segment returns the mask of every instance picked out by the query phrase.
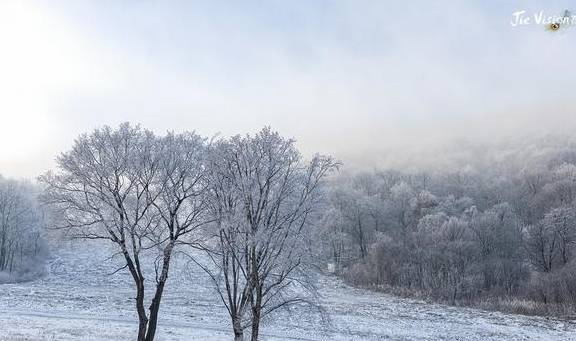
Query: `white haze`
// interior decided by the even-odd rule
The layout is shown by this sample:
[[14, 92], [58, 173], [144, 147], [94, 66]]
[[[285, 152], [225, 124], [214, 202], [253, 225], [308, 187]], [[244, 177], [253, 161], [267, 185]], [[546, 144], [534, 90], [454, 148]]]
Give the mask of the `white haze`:
[[524, 9], [530, 14], [541, 10], [554, 16], [570, 8], [570, 1], [525, 1], [471, 2], [443, 1], [437, 2], [329, 1], [213, 2], [209, 1], [137, 2], [106, 1], [86, 2], [58, 0], [49, 2], [7, 1], [0, 3], [0, 173], [13, 177], [34, 177], [52, 167], [55, 156], [69, 148], [77, 135], [104, 124], [115, 125], [128, 120], [160, 132], [167, 130], [195, 130], [203, 135], [248, 133], [269, 124], [283, 134], [295, 137], [304, 151], [330, 153], [351, 166], [376, 166], [388, 162], [397, 151], [420, 149], [459, 140], [489, 142], [495, 139], [570, 132], [576, 125], [572, 92], [575, 85], [576, 27], [552, 33], [536, 25], [515, 28], [510, 25], [513, 11]]

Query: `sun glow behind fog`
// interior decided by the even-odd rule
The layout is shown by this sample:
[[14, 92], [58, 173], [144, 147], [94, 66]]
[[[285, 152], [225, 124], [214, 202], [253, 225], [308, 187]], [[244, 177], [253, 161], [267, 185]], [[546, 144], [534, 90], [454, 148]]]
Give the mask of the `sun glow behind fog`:
[[56, 124], [53, 120], [60, 99], [65, 94], [72, 91], [97, 77], [90, 65], [88, 56], [81, 43], [57, 18], [44, 9], [18, 1], [0, 2], [0, 165], [4, 168], [17, 168], [21, 170], [20, 177], [37, 175], [36, 170], [28, 166], [33, 164], [37, 167], [39, 161], [49, 163], [54, 156], [46, 152], [57, 138]]
[[[489, 140], [503, 136], [576, 128], [571, 92], [576, 75], [572, 60], [576, 53], [574, 30], [552, 35], [537, 26], [513, 27], [509, 24], [516, 7], [506, 3], [487, 6], [451, 1], [411, 3], [374, 1], [356, 2], [341, 0], [303, 5], [299, 2], [277, 2], [217, 3], [207, 0], [161, 2], [0, 0], [0, 175], [32, 178], [54, 166], [53, 157], [69, 149], [75, 137], [102, 125], [130, 121], [161, 133], [168, 129], [193, 130], [207, 136], [254, 132], [267, 124], [287, 137], [295, 137], [304, 153], [326, 152], [342, 160], [347, 166], [382, 167], [406, 149], [425, 148], [456, 139]], [[526, 8], [526, 12], [563, 10], [567, 5], [541, 0]]]

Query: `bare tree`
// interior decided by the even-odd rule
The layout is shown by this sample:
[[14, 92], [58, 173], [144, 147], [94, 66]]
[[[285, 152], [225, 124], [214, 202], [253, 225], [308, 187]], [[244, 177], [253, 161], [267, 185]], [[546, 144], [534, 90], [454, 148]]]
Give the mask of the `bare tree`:
[[[156, 137], [152, 132], [124, 123], [116, 130], [106, 127], [79, 137], [71, 150], [58, 157], [58, 172], [48, 173], [39, 179], [47, 186], [42, 198], [61, 212], [65, 222], [58, 227], [67, 229], [73, 237], [91, 239], [104, 239], [113, 243], [126, 263], [122, 268], [128, 268], [136, 287], [136, 308], [139, 319], [138, 340], [154, 340], [161, 299], [168, 276], [172, 254], [176, 245], [192, 242], [187, 236], [205, 222], [204, 187], [205, 168], [203, 164], [205, 149], [204, 140], [193, 134], [178, 135], [170, 134], [164, 138]], [[154, 265], [155, 289], [148, 313], [145, 307], [145, 290], [146, 278], [151, 275], [145, 272], [149, 265]]]
[[[296, 273], [304, 266], [303, 261], [310, 217], [321, 194], [319, 187], [322, 179], [339, 165], [329, 157], [315, 156], [308, 164], [304, 163], [292, 140], [283, 138], [266, 127], [255, 136], [237, 136], [220, 143], [213, 157], [214, 173], [217, 179], [212, 186], [213, 208], [218, 218], [215, 247], [210, 254], [220, 272], [211, 274], [216, 283], [223, 279], [223, 285], [217, 284], [217, 288], [231, 316], [236, 340], [242, 340], [242, 330], [250, 325], [252, 341], [258, 340], [260, 322], [263, 317], [284, 306], [305, 301], [304, 296], [288, 294], [295, 285], [303, 285]], [[245, 312], [249, 309], [251, 321], [243, 324]]]
[[572, 258], [573, 250], [576, 243], [576, 211], [571, 207], [560, 207], [554, 209], [546, 215], [541, 221], [527, 229], [527, 237], [526, 244], [529, 258], [532, 264], [538, 271], [549, 272], [562, 267], [568, 263]]
[[45, 250], [41, 236], [41, 230], [43, 222], [41, 209], [36, 200], [34, 190], [30, 184], [0, 178], [0, 272], [7, 272], [9, 281], [18, 279], [19, 275], [15, 273], [25, 270], [29, 272], [34, 268], [39, 268], [36, 263], [42, 263], [41, 257]]

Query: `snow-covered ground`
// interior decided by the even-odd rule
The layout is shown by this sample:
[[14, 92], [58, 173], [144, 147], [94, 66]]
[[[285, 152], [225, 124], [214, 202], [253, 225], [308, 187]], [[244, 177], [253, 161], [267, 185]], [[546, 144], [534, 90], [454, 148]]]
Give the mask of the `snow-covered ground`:
[[[317, 314], [299, 309], [281, 312], [279, 317], [267, 322], [262, 331], [262, 340], [524, 340], [576, 340], [576, 324], [558, 320], [512, 315], [423, 303], [349, 287], [333, 277], [320, 276], [319, 283], [322, 304], [329, 316], [328, 321]], [[49, 274], [46, 278], [28, 283], [0, 285], [0, 340], [134, 340], [137, 321], [134, 311], [134, 294], [128, 275], [124, 272], [108, 275], [115, 270], [114, 261], [107, 260], [100, 244], [91, 242], [61, 246], [49, 264]], [[157, 340], [232, 340], [226, 313], [214, 293], [206, 276], [200, 272], [186, 272], [182, 263], [174, 267], [162, 305]]]

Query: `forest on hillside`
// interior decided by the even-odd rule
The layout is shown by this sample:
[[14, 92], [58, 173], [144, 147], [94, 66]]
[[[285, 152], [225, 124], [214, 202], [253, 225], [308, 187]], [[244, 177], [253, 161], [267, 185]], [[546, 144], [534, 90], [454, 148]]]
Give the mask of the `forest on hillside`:
[[[110, 256], [124, 264], [111, 274], [122, 271], [130, 274], [139, 321], [138, 340], [154, 340], [161, 305], [174, 258], [184, 255], [212, 280], [214, 293], [228, 313], [234, 337], [241, 341], [246, 330], [257, 341], [262, 321], [291, 306], [308, 306], [322, 312], [315, 293], [315, 273], [330, 273], [343, 278], [352, 285], [450, 303], [526, 314], [571, 316], [576, 303], [576, 141], [567, 137], [550, 137], [480, 145], [462, 145], [439, 150], [425, 158], [415, 155], [412, 163], [403, 166], [351, 172], [331, 156], [315, 155], [308, 159], [299, 152], [294, 141], [266, 127], [256, 134], [209, 139], [192, 132], [158, 134], [126, 122], [117, 128], [104, 127], [78, 137], [72, 148], [57, 158], [57, 168], [42, 175], [37, 184], [0, 179], [0, 272], [4, 281], [15, 282], [42, 277], [52, 241], [64, 238], [105, 240], [113, 247]], [[205, 257], [194, 256], [199, 250]]]
[[321, 254], [335, 272], [354, 284], [407, 295], [414, 295], [456, 304], [471, 304], [487, 308], [531, 314], [549, 314], [572, 315], [576, 304], [576, 145], [573, 138], [564, 135], [512, 140], [504, 143], [454, 145], [426, 155], [416, 155], [402, 167], [342, 174], [333, 180], [328, 191], [328, 205], [317, 233]]

